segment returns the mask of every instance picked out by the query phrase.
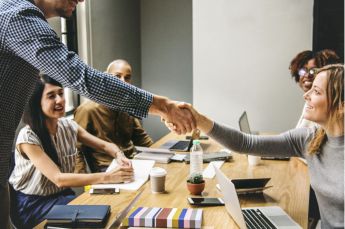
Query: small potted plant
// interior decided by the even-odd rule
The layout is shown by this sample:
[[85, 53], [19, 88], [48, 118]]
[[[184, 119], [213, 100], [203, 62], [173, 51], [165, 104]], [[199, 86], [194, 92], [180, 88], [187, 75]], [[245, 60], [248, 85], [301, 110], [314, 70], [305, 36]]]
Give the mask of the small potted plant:
[[187, 181], [187, 187], [190, 192], [190, 194], [195, 195], [201, 195], [201, 194], [205, 187], [205, 182], [201, 173], [192, 173], [189, 177]]

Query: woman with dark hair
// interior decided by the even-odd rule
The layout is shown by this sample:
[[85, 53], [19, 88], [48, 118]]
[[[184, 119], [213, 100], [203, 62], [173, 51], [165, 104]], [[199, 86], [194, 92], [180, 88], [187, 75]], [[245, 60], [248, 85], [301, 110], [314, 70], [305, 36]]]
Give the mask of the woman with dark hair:
[[[305, 110], [304, 118], [319, 124], [312, 128], [297, 128], [275, 136], [261, 136], [245, 134], [237, 130], [218, 123], [197, 112], [190, 104], [181, 104], [180, 107], [190, 109], [196, 119], [198, 128], [224, 146], [239, 153], [252, 154], [258, 156], [285, 157], [291, 157], [295, 156], [305, 158], [308, 163], [311, 185], [315, 191], [320, 210], [321, 218], [321, 224], [323, 229], [337, 228], [344, 228], [344, 66], [340, 64], [326, 66], [319, 70], [316, 69], [317, 74], [311, 89], [304, 94], [304, 98], [307, 104]], [[166, 123], [169, 128], [174, 130], [174, 126], [168, 123]]]
[[[291, 62], [289, 67], [291, 75], [294, 79], [299, 85], [301, 89], [306, 93], [311, 87], [315, 77], [315, 69], [320, 68], [326, 65], [340, 63], [340, 59], [336, 53], [333, 50], [325, 49], [315, 53], [308, 50], [298, 53], [294, 59]], [[296, 128], [307, 127], [311, 127], [316, 124], [307, 120], [303, 119], [303, 111], [301, 116], [296, 127]]]
[[[24, 123], [27, 124], [20, 132], [16, 141], [15, 160], [15, 167], [8, 181], [14, 189], [16, 208], [21, 226], [27, 228], [31, 228], [41, 222], [52, 207], [57, 204], [66, 204], [72, 200], [75, 196], [70, 187], [75, 187], [100, 183], [119, 183], [133, 180], [133, 170], [130, 162], [115, 144], [106, 142], [91, 135], [72, 120], [67, 119], [63, 117], [65, 113], [65, 104], [64, 91], [61, 84], [46, 75], [43, 75], [36, 88], [26, 108], [23, 118]], [[88, 174], [74, 174], [74, 170], [77, 153], [76, 148], [77, 140], [85, 144], [109, 155], [117, 159], [119, 167], [109, 172]]]

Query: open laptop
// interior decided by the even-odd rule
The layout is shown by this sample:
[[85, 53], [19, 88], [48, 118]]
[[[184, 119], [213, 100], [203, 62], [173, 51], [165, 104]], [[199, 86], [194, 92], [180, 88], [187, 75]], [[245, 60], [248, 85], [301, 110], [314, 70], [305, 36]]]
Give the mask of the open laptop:
[[190, 151], [191, 148], [193, 144], [193, 139], [189, 139], [191, 140], [170, 140], [161, 145], [159, 148], [168, 149], [174, 151], [182, 151], [186, 152]]
[[[239, 127], [242, 132], [249, 134], [257, 135], [260, 133], [257, 131], [251, 131], [249, 123], [248, 118], [246, 111], [244, 111], [240, 117], [239, 120]], [[287, 157], [261, 157], [261, 159], [266, 160], [288, 160], [291, 158]]]
[[254, 134], [256, 135], [260, 133], [256, 132], [252, 132], [249, 125], [248, 117], [246, 111], [244, 111], [240, 117], [239, 120], [239, 127], [242, 132], [250, 134]]
[[284, 212], [284, 210], [277, 206], [267, 207], [261, 207], [245, 208], [241, 209], [238, 197], [236, 193], [235, 187], [231, 180], [224, 175], [218, 168], [214, 167], [216, 173], [216, 177], [221, 189], [222, 194], [226, 209], [229, 214], [241, 229], [250, 229], [267, 228], [290, 229], [302, 229], [288, 214]]

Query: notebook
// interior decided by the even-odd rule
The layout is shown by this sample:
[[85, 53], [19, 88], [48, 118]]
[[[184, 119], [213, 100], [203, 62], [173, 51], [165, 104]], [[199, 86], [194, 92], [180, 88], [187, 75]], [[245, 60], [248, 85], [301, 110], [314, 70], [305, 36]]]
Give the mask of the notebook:
[[[270, 179], [271, 178], [248, 178], [246, 179], [231, 179], [231, 182], [234, 184], [237, 194], [244, 194], [261, 193], [265, 190], [274, 186], [266, 186]], [[220, 187], [219, 184], [217, 184], [217, 187], [220, 191]]]
[[261, 228], [284, 229], [301, 229], [301, 228], [284, 210], [277, 206], [267, 207], [263, 207], [245, 208], [241, 209], [239, 200], [235, 190], [235, 187], [231, 180], [224, 175], [219, 169], [215, 167], [216, 175], [217, 180], [220, 185], [222, 195], [225, 203], [225, 207], [227, 211], [232, 218], [241, 229], [256, 229]]
[[110, 212], [110, 205], [55, 205], [48, 213], [45, 218], [47, 219], [46, 227], [58, 227], [79, 228], [83, 228], [88, 227], [93, 228], [97, 227], [98, 228], [102, 228], [106, 225]]
[[146, 227], [169, 228], [201, 228], [203, 210], [201, 209], [181, 208], [183, 209], [175, 208], [169, 208], [147, 207], [138, 207], [131, 211], [123, 222], [123, 226], [140, 227]]

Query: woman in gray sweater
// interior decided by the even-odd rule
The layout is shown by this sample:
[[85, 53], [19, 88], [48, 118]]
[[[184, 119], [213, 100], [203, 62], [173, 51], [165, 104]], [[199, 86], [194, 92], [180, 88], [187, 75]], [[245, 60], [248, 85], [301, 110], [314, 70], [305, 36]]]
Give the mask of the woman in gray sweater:
[[[197, 127], [226, 147], [238, 152], [261, 156], [293, 156], [302, 157], [307, 160], [309, 169], [311, 185], [315, 191], [320, 208], [322, 228], [344, 228], [344, 65], [328, 65], [319, 70], [312, 87], [304, 96], [306, 103], [304, 118], [319, 124], [319, 127], [294, 129], [275, 136], [258, 136], [246, 134], [226, 126], [213, 121], [198, 112], [189, 104], [181, 104], [180, 107], [186, 108], [191, 110], [197, 122]], [[170, 128], [175, 128], [171, 124]]]

